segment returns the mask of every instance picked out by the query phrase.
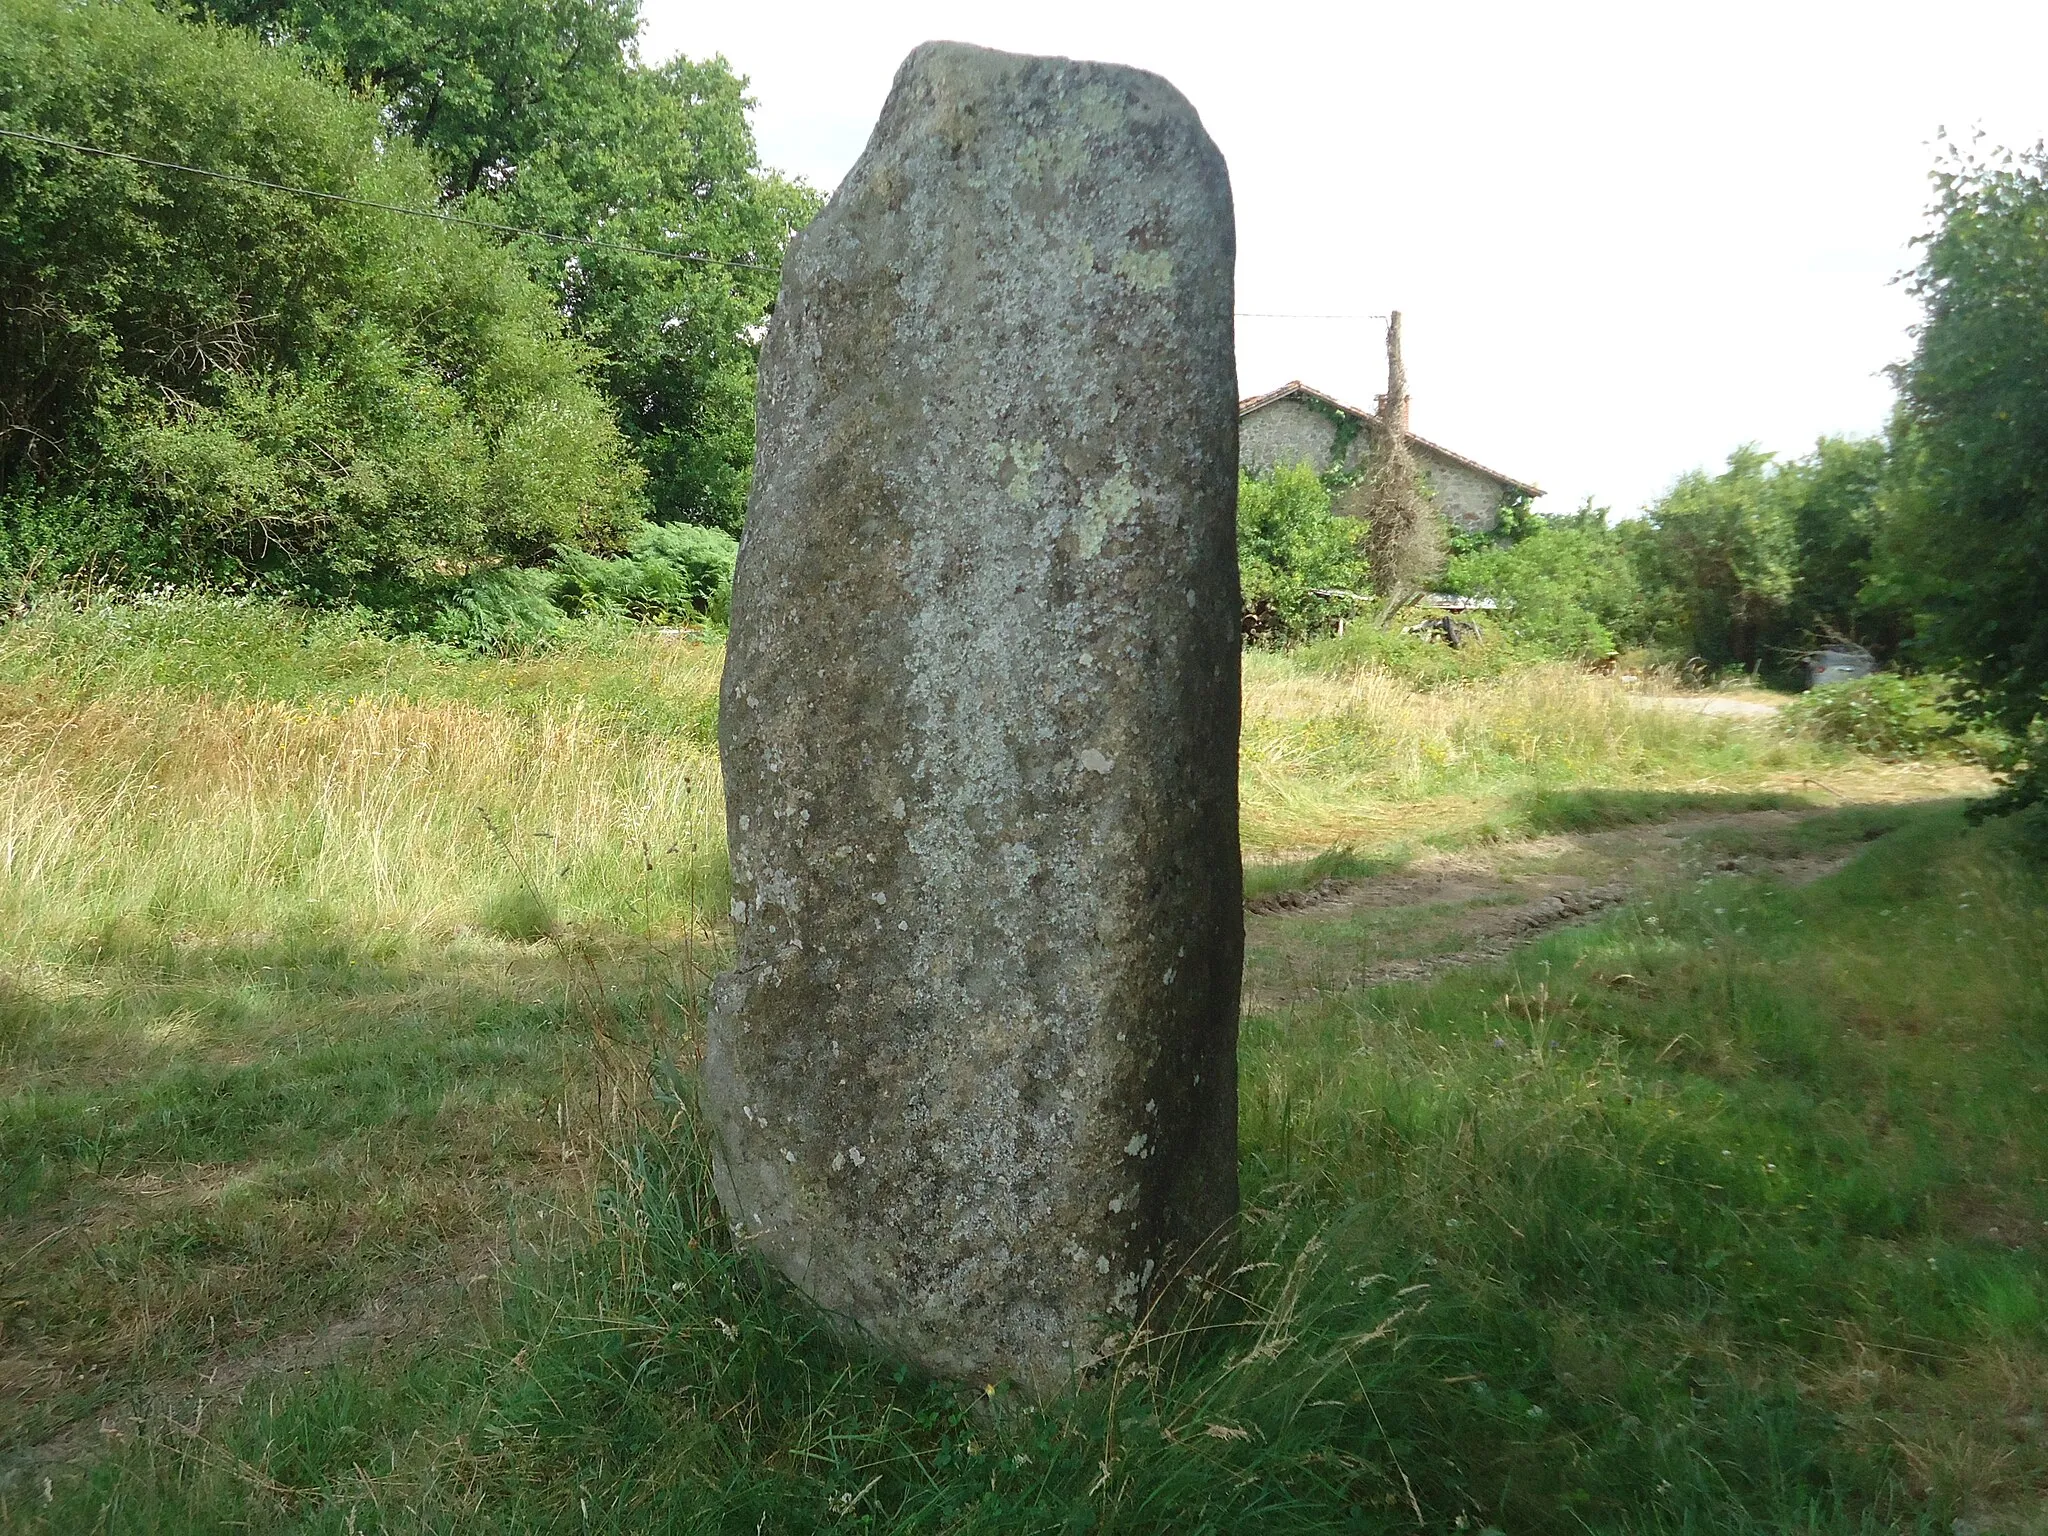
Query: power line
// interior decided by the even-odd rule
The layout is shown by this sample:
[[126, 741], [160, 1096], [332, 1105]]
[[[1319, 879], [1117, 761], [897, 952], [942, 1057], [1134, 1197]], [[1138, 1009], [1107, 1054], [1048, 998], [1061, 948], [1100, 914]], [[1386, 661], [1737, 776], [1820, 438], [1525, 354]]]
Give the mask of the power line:
[[292, 185], [97, 147], [19, 130], [0, 128], [0, 136], [83, 154], [324, 201], [486, 230], [507, 235], [537, 238], [557, 244], [572, 245], [738, 269], [776, 273], [779, 266], [640, 246], [627, 243], [524, 228], [432, 210], [414, 208]]
[[1357, 321], [1384, 320], [1388, 318], [1386, 314], [1327, 314], [1260, 312], [1237, 312], [1235, 318], [1279, 319], [1288, 320], [1342, 320]]

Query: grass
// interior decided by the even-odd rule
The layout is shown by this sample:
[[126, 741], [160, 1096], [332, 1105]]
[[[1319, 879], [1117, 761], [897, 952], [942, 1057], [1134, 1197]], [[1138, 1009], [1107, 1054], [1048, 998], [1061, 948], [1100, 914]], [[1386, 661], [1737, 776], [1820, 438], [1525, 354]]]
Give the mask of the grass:
[[[565, 1164], [588, 1159], [589, 1042], [572, 1023], [579, 990], [620, 990], [645, 1015], [695, 983], [677, 969], [724, 902], [723, 828], [715, 754], [702, 722], [715, 705], [716, 649], [593, 634], [580, 652], [522, 664], [474, 660], [258, 608], [188, 601], [38, 616], [0, 640], [0, 921], [7, 936], [0, 1002], [0, 1222], [0, 1293], [0, 1436], [30, 1441], [167, 1373], [322, 1324], [503, 1231], [509, 1202], [559, 1189]], [[552, 935], [581, 959], [568, 977]]]
[[1283, 655], [1247, 654], [1242, 789], [1247, 856], [1257, 863], [1332, 844], [1387, 846], [1402, 841], [1514, 835], [1536, 828], [1568, 792], [1691, 793], [1698, 797], [1757, 791], [1820, 771], [1843, 757], [1791, 738], [1778, 738], [1734, 722], [1638, 707], [1616, 684], [1565, 665], [1533, 665], [1505, 675], [1456, 679], [1422, 690], [1397, 673], [1375, 669], [1324, 671]]
[[[259, 611], [177, 604], [31, 619], [0, 636], [0, 849], [9, 983], [0, 998], [0, 1385], [1, 1527], [26, 1530], [1399, 1531], [2026, 1529], [2048, 1488], [2048, 1135], [2048, 885], [1991, 828], [1968, 830], [1954, 811], [1883, 805], [1694, 833], [1703, 855], [1854, 852], [1846, 870], [1797, 890], [1734, 872], [1689, 882], [1487, 965], [1404, 986], [1305, 990], [1247, 1018], [1243, 1050], [1244, 1268], [1204, 1310], [1127, 1344], [1097, 1384], [1046, 1410], [916, 1379], [847, 1347], [726, 1240], [688, 1108], [690, 1043], [724, 898], [714, 762], [703, 728], [717, 650], [599, 631], [534, 662], [481, 662]], [[1630, 709], [1599, 680], [1544, 670], [1431, 683], [1259, 657], [1247, 669], [1246, 841], [1285, 857], [1271, 887], [1380, 872], [1423, 844], [1607, 827], [1860, 790], [1880, 769], [1727, 723]], [[394, 1296], [422, 1307], [349, 1349], [308, 1345]], [[207, 1407], [206, 1375], [265, 1367], [240, 1405]], [[1292, 933], [1355, 944], [1334, 921]], [[20, 1456], [64, 1432], [56, 1461]]]

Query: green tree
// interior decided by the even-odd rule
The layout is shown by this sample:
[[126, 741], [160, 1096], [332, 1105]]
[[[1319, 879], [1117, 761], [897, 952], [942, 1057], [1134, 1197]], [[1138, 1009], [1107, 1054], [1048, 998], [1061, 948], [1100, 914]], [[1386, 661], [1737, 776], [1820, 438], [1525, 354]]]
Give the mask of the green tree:
[[605, 107], [533, 155], [493, 202], [508, 223], [705, 257], [701, 260], [662, 259], [602, 247], [564, 255], [562, 247], [530, 241], [532, 269], [554, 285], [573, 328], [603, 359], [600, 376], [647, 474], [649, 497], [657, 517], [708, 524], [737, 534], [743, 521], [753, 456], [753, 408], [758, 339], [777, 292], [781, 251], [821, 204], [813, 191], [760, 170], [742, 83], [720, 59], [700, 64], [683, 61], [627, 73]]
[[1915, 610], [1913, 655], [1954, 672], [1965, 686], [1958, 707], [2030, 743], [2012, 759], [2011, 807], [2048, 799], [2048, 147], [2022, 153], [1983, 154], [1952, 150], [1936, 174], [1935, 222], [1913, 284], [1926, 313], [1910, 360], [1896, 371], [1901, 398], [1895, 422], [1892, 512], [1883, 531], [1883, 585]]
[[[370, 597], [498, 562], [542, 560], [563, 541], [612, 546], [639, 520], [639, 474], [547, 291], [528, 278], [517, 255], [472, 229], [6, 140], [0, 152], [0, 492], [7, 500], [0, 532], [10, 564], [86, 565], [134, 580], [172, 577]], [[373, 105], [307, 76], [299, 57], [222, 28], [190, 25], [130, 0], [15, 0], [0, 16], [0, 119], [9, 127], [377, 201], [431, 209], [437, 193], [432, 167], [416, 150], [385, 143]]]
[[1278, 645], [1307, 637], [1330, 624], [1340, 613], [1362, 611], [1348, 599], [1319, 596], [1318, 591], [1362, 592], [1369, 578], [1363, 523], [1333, 513], [1330, 491], [1315, 471], [1304, 465], [1282, 466], [1262, 477], [1240, 476], [1237, 523], [1245, 636], [1257, 644]]
[[780, 251], [821, 203], [814, 191], [762, 170], [747, 117], [745, 85], [722, 59], [645, 66], [637, 56], [637, 0], [211, 0], [212, 14], [301, 44], [333, 62], [354, 87], [379, 94], [392, 122], [434, 156], [449, 195], [503, 223], [677, 253], [670, 259], [531, 241], [526, 252], [535, 274], [553, 286], [574, 331], [604, 358], [600, 378], [645, 469], [654, 515], [739, 529], [751, 471], [755, 338], [776, 294]]
[[1554, 655], [1589, 659], [1609, 655], [1620, 645], [1638, 642], [1645, 633], [1644, 601], [1636, 566], [1622, 534], [1610, 524], [1608, 510], [1589, 503], [1570, 515], [1552, 517], [1523, 513], [1514, 523], [1515, 542], [1482, 546], [1453, 557], [1445, 583], [1454, 592], [1505, 599], [1510, 605], [1496, 621], [1516, 637]]
[[1638, 521], [1615, 529], [1633, 556], [1643, 591], [1643, 634], [1652, 641], [1717, 668], [1736, 664], [1789, 680], [1797, 676], [1796, 659], [1821, 641], [1850, 637], [1886, 655], [1898, 644], [1904, 621], [1898, 604], [1872, 584], [1875, 539], [1889, 460], [1883, 440], [1823, 437], [1804, 458], [1782, 463], [1751, 446], [1736, 450], [1722, 474], [1688, 473]]
[[1769, 646], [1785, 634], [1795, 585], [1798, 547], [1796, 526], [1770, 455], [1748, 446], [1735, 450], [1721, 475], [1689, 471], [1626, 532], [1649, 602], [1648, 627], [1657, 640], [1715, 667], [1735, 663], [1754, 669], [1767, 658]]
[[608, 109], [626, 72], [639, 25], [638, 0], [199, 0], [191, 10], [212, 20], [253, 28], [270, 40], [294, 42], [336, 65], [352, 89], [378, 94], [392, 125], [429, 151], [451, 196], [500, 187], [541, 148], [570, 136]]
[[1789, 613], [1799, 632], [1789, 638], [1798, 645], [1833, 637], [1855, 639], [1882, 655], [1894, 653], [1904, 633], [1905, 614], [1872, 586], [1880, 510], [1889, 462], [1888, 445], [1882, 438], [1821, 437], [1812, 453], [1781, 468], [1779, 488], [1789, 507], [1796, 553]]

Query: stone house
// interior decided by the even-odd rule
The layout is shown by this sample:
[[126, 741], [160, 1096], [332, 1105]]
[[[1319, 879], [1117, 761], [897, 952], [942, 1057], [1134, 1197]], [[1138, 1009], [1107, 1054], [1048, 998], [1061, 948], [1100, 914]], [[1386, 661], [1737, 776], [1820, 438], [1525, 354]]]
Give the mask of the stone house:
[[[1240, 401], [1240, 464], [1247, 473], [1262, 474], [1282, 464], [1306, 464], [1318, 471], [1357, 470], [1368, 460], [1379, 424], [1377, 415], [1345, 404], [1296, 380], [1273, 391]], [[1504, 505], [1525, 505], [1544, 494], [1538, 487], [1510, 478], [1409, 432], [1406, 441], [1436, 504], [1453, 526], [1469, 532], [1488, 532], [1498, 526]]]

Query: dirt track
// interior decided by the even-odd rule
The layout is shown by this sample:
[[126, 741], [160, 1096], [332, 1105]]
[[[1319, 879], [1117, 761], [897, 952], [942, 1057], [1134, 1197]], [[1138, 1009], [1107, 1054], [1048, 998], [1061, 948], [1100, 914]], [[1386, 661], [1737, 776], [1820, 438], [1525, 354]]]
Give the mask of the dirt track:
[[1430, 854], [1397, 874], [1350, 881], [1327, 880], [1307, 890], [1261, 899], [1247, 910], [1246, 1010], [1272, 1008], [1301, 995], [1422, 979], [1465, 965], [1497, 959], [1543, 933], [1681, 882], [1727, 874], [1762, 874], [1796, 885], [1825, 875], [1853, 858], [1866, 841], [1888, 829], [1882, 816], [1841, 841], [1816, 848], [1794, 834], [1802, 823], [1829, 812], [1815, 808], [1698, 815], [1655, 824], [1532, 839], [1465, 852]]
[[1639, 694], [1630, 696], [1632, 703], [1644, 708], [1662, 708], [1720, 718], [1763, 720], [1775, 717], [1782, 707], [1783, 700], [1761, 695], [1728, 694], [1665, 695]]

